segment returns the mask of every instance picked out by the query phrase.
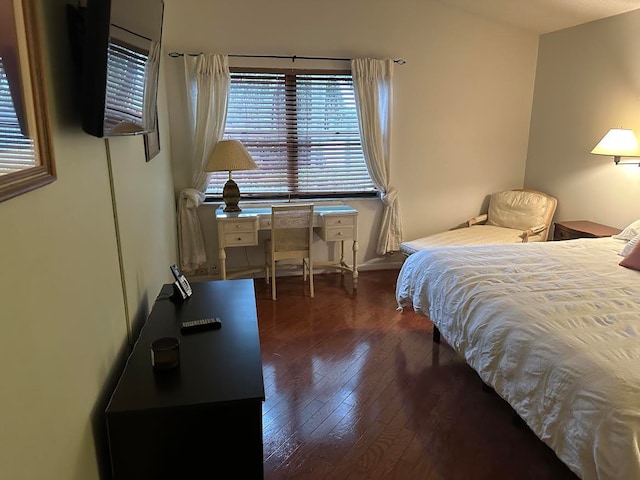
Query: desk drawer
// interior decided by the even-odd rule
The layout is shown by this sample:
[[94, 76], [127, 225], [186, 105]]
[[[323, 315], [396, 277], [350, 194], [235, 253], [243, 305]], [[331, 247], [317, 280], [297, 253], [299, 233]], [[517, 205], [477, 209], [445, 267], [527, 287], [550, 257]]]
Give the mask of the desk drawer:
[[224, 243], [226, 247], [233, 246], [252, 246], [258, 244], [258, 238], [257, 231], [252, 231], [244, 232], [240, 231], [238, 232], [224, 233]]
[[333, 241], [350, 240], [354, 238], [354, 230], [353, 226], [339, 226], [337, 227], [325, 228], [321, 228], [319, 232], [319, 236], [325, 241]]
[[575, 232], [560, 226], [556, 225], [554, 228], [554, 240], [558, 241], [559, 240], [567, 240], [579, 238], [578, 232]]
[[350, 215], [324, 215], [323, 218], [323, 223], [325, 228], [335, 227], [339, 227], [354, 226], [354, 216]]
[[228, 221], [222, 222], [222, 229], [225, 234], [236, 232], [252, 232], [257, 230], [257, 224], [256, 219], [237, 219], [239, 220]]

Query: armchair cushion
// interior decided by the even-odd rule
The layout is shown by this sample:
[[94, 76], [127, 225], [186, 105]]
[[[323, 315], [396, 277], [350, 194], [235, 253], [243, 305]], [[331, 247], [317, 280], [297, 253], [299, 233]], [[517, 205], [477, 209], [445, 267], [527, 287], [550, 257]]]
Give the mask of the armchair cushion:
[[541, 225], [545, 225], [549, 199], [545, 196], [535, 192], [516, 190], [510, 190], [493, 193], [490, 198], [487, 224], [507, 228], [522, 230], [533, 229]]

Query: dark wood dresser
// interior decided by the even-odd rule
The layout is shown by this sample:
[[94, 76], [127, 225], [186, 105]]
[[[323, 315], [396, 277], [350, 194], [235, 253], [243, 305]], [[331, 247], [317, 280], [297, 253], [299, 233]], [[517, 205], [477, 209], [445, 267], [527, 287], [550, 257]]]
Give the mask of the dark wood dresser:
[[[192, 283], [193, 296], [183, 303], [175, 303], [169, 299], [172, 284], [165, 285], [159, 295], [134, 347], [106, 410], [106, 418], [113, 476], [114, 480], [133, 479], [213, 479], [224, 471], [232, 471], [234, 478], [263, 478], [262, 405], [265, 398], [254, 286], [252, 279]], [[154, 371], [151, 362], [151, 345], [154, 340], [167, 336], [179, 339], [180, 365], [165, 371]], [[212, 317], [220, 317], [222, 325], [221, 329], [181, 334], [180, 326], [183, 321]]]

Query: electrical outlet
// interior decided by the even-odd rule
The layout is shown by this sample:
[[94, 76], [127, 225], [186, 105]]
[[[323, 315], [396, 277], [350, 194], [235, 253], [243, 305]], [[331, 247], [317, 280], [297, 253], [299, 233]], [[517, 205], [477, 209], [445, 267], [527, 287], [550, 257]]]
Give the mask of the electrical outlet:
[[204, 267], [200, 267], [196, 269], [195, 274], [198, 276], [204, 276], [208, 275], [208, 269], [205, 265]]
[[218, 273], [218, 269], [217, 265], [211, 265], [209, 269], [209, 274], [213, 275], [217, 275]]

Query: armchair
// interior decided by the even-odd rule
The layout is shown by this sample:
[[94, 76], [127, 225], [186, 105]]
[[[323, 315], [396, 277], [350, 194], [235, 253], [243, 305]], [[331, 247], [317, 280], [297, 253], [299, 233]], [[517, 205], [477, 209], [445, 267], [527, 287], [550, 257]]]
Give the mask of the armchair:
[[406, 257], [420, 250], [436, 246], [535, 242], [547, 240], [552, 221], [557, 205], [557, 198], [539, 191], [523, 189], [516, 189], [493, 193], [490, 197], [488, 211], [466, 221], [464, 226], [433, 234], [410, 241], [402, 242], [399, 249]]

